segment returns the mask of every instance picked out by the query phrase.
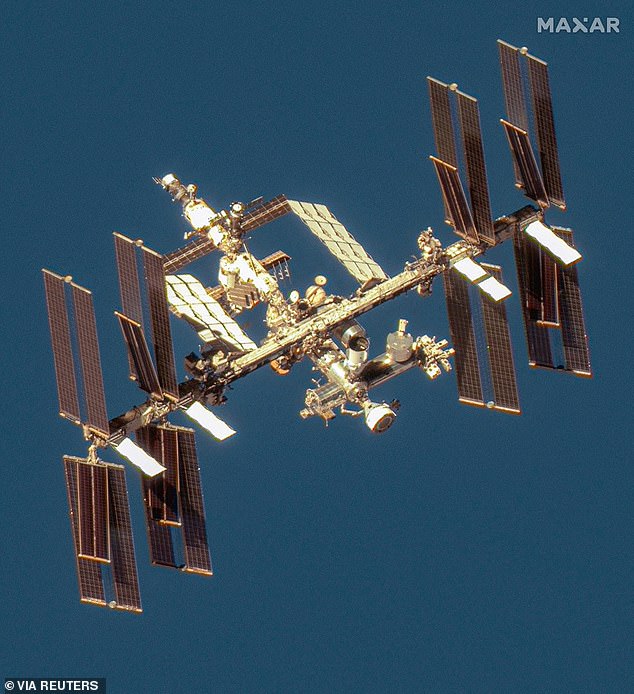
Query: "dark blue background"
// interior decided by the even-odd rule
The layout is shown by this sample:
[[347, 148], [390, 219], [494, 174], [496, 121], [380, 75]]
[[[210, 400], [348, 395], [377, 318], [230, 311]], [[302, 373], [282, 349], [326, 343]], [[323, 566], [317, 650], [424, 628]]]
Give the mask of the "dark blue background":
[[[3, 379], [3, 661], [0, 676], [107, 676], [109, 692], [386, 692], [632, 691], [633, 687], [631, 393], [632, 15], [630, 3], [444, 3], [196, 3], [154, 2], [148, 10], [132, 10], [119, 3], [5, 3], [0, 70], [2, 79]], [[263, 194], [326, 203], [390, 274], [396, 273], [415, 251], [419, 229], [431, 224], [446, 243], [452, 241], [428, 155], [434, 150], [424, 76], [455, 82], [480, 100], [494, 215], [521, 207], [498, 118], [504, 114], [495, 40], [505, 38], [550, 62], [568, 213], [552, 213], [548, 220], [575, 228], [595, 379], [585, 380], [528, 370], [516, 294], [509, 302], [524, 415], [519, 419], [457, 405], [454, 375], [432, 382], [413, 372], [382, 389], [384, 398], [399, 397], [403, 405], [397, 424], [384, 437], [374, 437], [357, 421], [339, 417], [328, 429], [297, 417], [311, 373], [305, 368], [283, 380], [264, 370], [237, 384], [222, 414], [240, 433], [222, 446], [198, 436], [215, 575], [211, 580], [149, 567], [136, 474], [128, 474], [144, 610], [140, 617], [79, 605], [60, 455], [84, 453], [80, 432], [58, 418], [40, 267], [70, 274], [95, 294], [110, 415], [143, 398], [126, 379], [126, 360], [112, 310], [119, 307], [111, 232], [116, 229], [165, 253], [181, 244], [185, 223], [150, 177], [174, 171], [217, 207]], [[283, 220], [254, 234], [253, 249], [261, 255], [282, 248], [295, 257], [300, 289], [318, 271], [330, 276], [332, 288], [347, 292], [354, 287], [297, 221]], [[408, 317], [413, 334], [449, 335], [440, 286], [429, 301], [408, 297], [368, 318], [375, 354], [398, 317]], [[602, 12], [621, 18], [621, 34], [537, 34], [537, 16], [594, 16]], [[502, 263], [514, 288], [513, 256], [503, 247], [489, 257]], [[195, 346], [195, 335], [175, 327], [180, 353]], [[212, 261], [198, 274], [212, 282]]]

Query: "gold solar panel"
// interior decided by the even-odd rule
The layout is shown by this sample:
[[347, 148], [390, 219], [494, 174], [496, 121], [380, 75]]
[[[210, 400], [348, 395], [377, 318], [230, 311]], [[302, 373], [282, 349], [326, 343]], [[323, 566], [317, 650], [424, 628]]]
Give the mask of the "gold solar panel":
[[483, 392], [476, 340], [472, 320], [471, 308], [467, 284], [453, 271], [443, 273], [445, 295], [452, 343], [456, 353], [454, 359], [459, 398], [460, 402], [471, 405], [484, 406]]
[[140, 388], [159, 397], [162, 397], [162, 391], [156, 370], [149, 351], [143, 330], [140, 324], [118, 312], [114, 312], [118, 319], [127, 348], [130, 361], [133, 367], [133, 372]]
[[555, 131], [551, 92], [549, 82], [547, 64], [535, 57], [528, 55], [528, 73], [531, 90], [536, 136], [545, 187], [550, 202], [565, 210], [566, 206], [562, 185], [557, 142]]
[[[71, 525], [76, 557], [81, 602], [103, 606], [108, 605], [116, 609], [137, 612], [142, 612], [129, 511], [124, 468], [117, 465], [95, 462], [66, 455], [63, 460], [65, 470]], [[112, 595], [108, 595], [104, 585], [104, 572], [107, 566], [112, 580]]]
[[165, 283], [164, 261], [163, 256], [144, 246], [142, 249], [147, 293], [150, 312], [150, 317], [156, 365], [160, 384], [163, 391], [173, 397], [178, 399], [178, 390], [174, 360], [173, 350]]
[[[480, 294], [483, 321], [485, 330], [486, 343], [493, 395], [493, 408], [508, 413], [517, 414], [521, 412], [519, 404], [519, 400], [510, 334], [505, 303], [492, 301], [484, 295]], [[500, 282], [503, 282], [501, 267], [482, 263], [482, 267]]]
[[47, 270], [43, 270], [47, 307], [57, 386], [60, 414], [75, 422], [79, 422], [81, 418], [72, 347], [69, 318], [66, 303], [65, 281], [62, 277]]
[[457, 90], [458, 111], [461, 128], [463, 147], [471, 207], [478, 236], [491, 245], [496, 244], [490, 205], [488, 185], [480, 125], [478, 103], [476, 99]]
[[[138, 441], [142, 447], [165, 466], [166, 471], [152, 479], [142, 477], [143, 494], [152, 563], [182, 569], [187, 572], [211, 575], [212, 569], [207, 538], [204, 505], [194, 438], [194, 432], [190, 429], [168, 425], [148, 425], [137, 432]], [[174, 532], [179, 532], [183, 553], [183, 561], [176, 560]]]
[[434, 165], [442, 193], [445, 206], [449, 219], [447, 220], [458, 234], [475, 243], [479, 241], [474, 221], [459, 178], [456, 168], [432, 156], [431, 159]]

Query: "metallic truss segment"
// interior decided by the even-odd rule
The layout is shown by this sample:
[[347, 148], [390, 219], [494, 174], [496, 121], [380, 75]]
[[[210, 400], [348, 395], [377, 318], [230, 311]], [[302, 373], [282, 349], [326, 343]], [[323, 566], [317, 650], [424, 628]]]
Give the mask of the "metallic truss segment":
[[66, 301], [65, 283], [63, 278], [47, 270], [42, 270], [45, 286], [48, 315], [56, 377], [60, 414], [74, 422], [78, 423], [81, 418], [72, 347], [70, 327]]
[[[520, 414], [519, 400], [509, 327], [504, 303], [492, 301], [481, 294], [480, 298], [486, 339], [486, 343], [493, 393], [493, 409], [515, 414]], [[482, 267], [498, 281], [502, 283], [502, 272], [500, 267], [483, 263]]]
[[564, 210], [566, 209], [561, 177], [558, 150], [554, 122], [551, 92], [549, 83], [547, 63], [528, 54], [528, 73], [531, 92], [537, 142], [545, 186], [549, 201]]
[[502, 122], [512, 154], [516, 173], [516, 185], [524, 190], [525, 195], [536, 202], [543, 208], [549, 207], [549, 202], [542, 177], [537, 164], [527, 132], [502, 119]]
[[444, 272], [443, 277], [447, 309], [451, 338], [455, 351], [455, 367], [459, 398], [461, 403], [483, 407], [484, 401], [476, 341], [472, 320], [471, 308], [469, 296], [468, 285], [453, 272]]
[[245, 214], [241, 220], [240, 227], [243, 232], [249, 232], [265, 224], [275, 220], [285, 215], [291, 211], [285, 195], [279, 195], [271, 200], [260, 205], [253, 210]]
[[163, 256], [144, 246], [142, 249], [147, 293], [148, 299], [156, 365], [160, 384], [163, 392], [178, 400], [178, 391], [169, 318], [169, 313], [166, 295], [164, 264]]
[[478, 103], [476, 99], [457, 90], [458, 111], [461, 128], [465, 163], [469, 193], [474, 220], [478, 235], [489, 245], [495, 245], [495, 238], [490, 203], [488, 185], [480, 125]]
[[256, 348], [256, 344], [245, 334], [237, 323], [226, 313], [218, 302], [212, 298], [199, 281], [191, 275], [168, 275], [166, 279], [168, 300], [173, 311], [177, 315], [184, 318], [193, 325], [204, 342], [209, 343], [219, 339], [230, 347], [232, 351], [241, 352], [247, 352]]
[[291, 211], [297, 215], [311, 231], [360, 283], [364, 284], [370, 280], [385, 280], [389, 277], [383, 270], [369, 255], [364, 249], [324, 205], [293, 201], [288, 201]]
[[129, 360], [132, 366], [132, 372], [136, 381], [141, 389], [160, 398], [163, 396], [158, 376], [141, 325], [119, 312], [115, 312], [119, 322], [128, 351]]
[[[81, 601], [104, 606], [108, 604], [115, 609], [142, 612], [139, 590], [124, 471], [123, 467], [69, 456], [64, 456], [64, 462], [72, 532], [74, 541]], [[103, 566], [108, 566], [112, 578], [113, 600], [108, 602], [104, 583]]]
[[[150, 425], [139, 430], [136, 435], [142, 447], [163, 463], [166, 469], [163, 474], [152, 479], [142, 478], [143, 495], [150, 548], [150, 557], [153, 564], [182, 569], [187, 572], [211, 575], [212, 569], [208, 546], [201, 484], [193, 433], [191, 429], [166, 425]], [[182, 562], [177, 563], [173, 533], [180, 529], [184, 557]]]
[[457, 234], [474, 243], [478, 243], [478, 235], [472, 215], [456, 168], [441, 160], [431, 156], [441, 189], [449, 224], [453, 227]]
[[427, 77], [428, 84], [433, 127], [436, 149], [439, 159], [454, 167], [458, 166], [449, 89], [448, 85], [433, 78]]

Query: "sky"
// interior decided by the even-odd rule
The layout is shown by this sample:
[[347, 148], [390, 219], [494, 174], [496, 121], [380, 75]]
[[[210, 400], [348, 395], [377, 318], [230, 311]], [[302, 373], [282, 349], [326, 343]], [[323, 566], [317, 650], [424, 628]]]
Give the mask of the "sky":
[[[4, 404], [2, 447], [3, 540], [1, 677], [106, 677], [109, 694], [172, 692], [621, 692], [634, 690], [631, 396], [631, 285], [632, 20], [631, 3], [459, 3], [451, 0], [441, 6], [424, 3], [150, 3], [143, 9], [122, 3], [23, 2], [5, 6], [0, 48], [3, 138], [2, 261], [5, 298], [1, 305]], [[136, 616], [79, 604], [61, 456], [85, 454], [80, 431], [59, 418], [40, 268], [71, 275], [94, 293], [110, 417], [144, 399], [126, 377], [126, 358], [112, 310], [120, 308], [111, 231], [119, 231], [165, 253], [182, 244], [185, 222], [151, 177], [174, 172], [216, 207], [264, 195], [325, 203], [390, 275], [417, 253], [416, 236], [430, 224], [446, 245], [456, 238], [443, 222], [441, 199], [428, 155], [434, 152], [425, 76], [453, 83], [479, 100], [494, 215], [522, 207], [499, 119], [504, 113], [495, 39], [502, 38], [549, 62], [568, 212], [549, 212], [548, 222], [571, 227], [584, 258], [579, 270], [595, 378], [588, 380], [528, 369], [516, 291], [508, 304], [523, 415], [512, 417], [458, 405], [453, 374], [430, 383], [421, 372], [410, 372], [381, 389], [381, 398], [402, 400], [397, 422], [384, 436], [374, 436], [357, 420], [339, 417], [328, 427], [298, 417], [312, 373], [302, 367], [283, 380], [265, 369], [236, 384], [221, 415], [240, 433], [222, 445], [197, 435], [214, 577], [191, 576], [149, 566], [137, 473], [128, 468], [127, 477], [144, 613]], [[328, 275], [331, 289], [346, 295], [355, 287], [299, 223], [284, 219], [255, 232], [251, 248], [259, 255], [286, 249], [300, 290], [318, 273]], [[399, 318], [408, 318], [412, 333], [449, 337], [441, 284], [431, 298], [405, 297], [364, 320], [376, 355]], [[620, 33], [537, 33], [537, 17], [619, 17]], [[502, 264], [510, 288], [516, 288], [512, 252], [504, 246], [486, 257]], [[195, 348], [195, 335], [174, 324], [178, 355]], [[213, 283], [214, 259], [197, 267], [201, 279]], [[262, 332], [257, 315], [245, 329]]]

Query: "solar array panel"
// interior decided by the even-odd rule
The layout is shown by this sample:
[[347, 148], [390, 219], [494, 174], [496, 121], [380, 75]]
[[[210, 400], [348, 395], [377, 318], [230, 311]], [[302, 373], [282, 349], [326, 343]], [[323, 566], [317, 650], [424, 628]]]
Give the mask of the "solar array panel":
[[111, 562], [116, 608], [138, 612], [142, 611], [130, 517], [125, 472], [123, 466], [108, 465], [109, 500], [110, 506], [110, 524]]
[[444, 272], [443, 277], [446, 302], [452, 344], [455, 350], [454, 362], [460, 402], [471, 405], [484, 406], [484, 401], [476, 341], [472, 319], [471, 308], [467, 284], [453, 272]]
[[[141, 606], [124, 471], [124, 467], [68, 456], [64, 456], [64, 463], [72, 531], [75, 549], [81, 601], [104, 606], [108, 604], [117, 609], [140, 612]], [[104, 583], [103, 568], [109, 564], [113, 582], [113, 600], [108, 603]]]
[[531, 89], [532, 102], [535, 121], [536, 137], [546, 191], [550, 202], [565, 210], [566, 206], [563, 191], [553, 113], [551, 92], [549, 82], [547, 64], [535, 57], [528, 55], [528, 72]]
[[384, 271], [324, 205], [293, 201], [288, 201], [290, 208], [310, 230], [327, 248], [338, 261], [362, 284], [370, 280], [384, 280], [389, 278]]
[[79, 514], [79, 481], [78, 469], [88, 464], [86, 460], [72, 457], [64, 456], [64, 464], [72, 533], [74, 544], [81, 602], [90, 603], [105, 606], [106, 600], [100, 563], [84, 557], [80, 557], [80, 539], [78, 518]]
[[65, 283], [63, 278], [58, 275], [47, 270], [43, 270], [50, 332], [52, 344], [57, 386], [60, 413], [67, 418], [78, 423], [81, 418], [72, 347], [70, 327], [66, 301]]
[[128, 354], [134, 376], [140, 388], [149, 393], [162, 397], [162, 391], [156, 370], [141, 325], [119, 312], [115, 312], [119, 322], [128, 350]]
[[[509, 327], [504, 303], [492, 301], [482, 294], [480, 295], [491, 381], [493, 392], [493, 408], [504, 412], [520, 414], [519, 400]], [[502, 282], [502, 272], [500, 267], [483, 263], [482, 265], [497, 281]]]
[[253, 210], [245, 214], [241, 220], [240, 227], [243, 232], [249, 232], [286, 214], [291, 211], [286, 198], [284, 195], [279, 195], [271, 200], [259, 206]]
[[437, 154], [440, 159], [454, 167], [458, 166], [449, 90], [449, 86], [433, 78], [427, 77], [434, 135]]
[[522, 130], [528, 131], [528, 118], [518, 49], [499, 39], [498, 44], [506, 109], [509, 121]]
[[[103, 438], [109, 437], [109, 422], [106, 412], [105, 399], [94, 311], [91, 292], [47, 270], [43, 270], [55, 367], [57, 379], [60, 413], [75, 423], [83, 422]], [[66, 283], [72, 288], [68, 297], [65, 287]], [[74, 352], [74, 338], [78, 352], [78, 360]], [[81, 409], [80, 393], [85, 412]], [[78, 389], [78, 375], [82, 386]], [[67, 309], [73, 307], [72, 313]]]
[[143, 323], [141, 297], [136, 252], [137, 246], [134, 241], [120, 234], [115, 232], [114, 237], [122, 311], [129, 319], [139, 324]]
[[[428, 76], [428, 82], [435, 142], [438, 157], [431, 157], [440, 183], [447, 219], [457, 233], [473, 243], [485, 242], [490, 245], [496, 244], [490, 205], [488, 186], [480, 124], [478, 103], [476, 99], [458, 90], [455, 85], [450, 86]], [[469, 198], [467, 202], [458, 171], [457, 130], [460, 134]], [[451, 93], [455, 93], [457, 115], [455, 127]]]
[[163, 392], [174, 398], [178, 399], [178, 391], [169, 318], [169, 313], [166, 295], [164, 263], [163, 256], [144, 246], [142, 249], [145, 274], [146, 288], [148, 299], [156, 365], [160, 384]]
[[78, 494], [77, 517], [79, 528], [79, 545], [78, 556], [105, 562], [110, 562], [109, 549], [109, 518], [107, 470], [104, 466], [92, 465], [79, 465], [77, 469], [78, 475]]
[[541, 251], [538, 245], [533, 243], [519, 230], [514, 236], [514, 246], [519, 290], [529, 358], [529, 365], [536, 368], [554, 368], [550, 337], [548, 327], [542, 323], [543, 310], [542, 273]]
[[539, 170], [527, 132], [502, 119], [502, 122], [512, 154], [515, 165], [517, 185], [523, 189], [527, 197], [537, 202], [541, 207], [548, 207], [549, 203], [541, 174]]
[[[584, 376], [588, 377], [592, 375], [588, 344], [576, 265], [565, 268], [558, 266], [557, 268], [560, 281], [559, 300], [559, 312], [565, 363], [566, 369], [579, 376]], [[557, 235], [570, 245], [574, 245], [572, 230], [554, 227], [553, 229]]]
[[[113, 234], [115, 245], [115, 252], [117, 265], [122, 312], [134, 321], [141, 325], [143, 321], [141, 299], [137, 262], [136, 243], [124, 236], [116, 232]], [[139, 377], [135, 370], [132, 354], [128, 351], [129, 374], [131, 378], [138, 381]]]
[[167, 285], [167, 296], [172, 309], [177, 315], [186, 319], [194, 326], [202, 340], [207, 343], [219, 339], [229, 346], [231, 350], [239, 352], [249, 352], [258, 346], [245, 334], [237, 323], [227, 314], [219, 303], [207, 292], [202, 284], [192, 275], [170, 275], [166, 277]]
[[75, 321], [81, 366], [83, 378], [83, 386], [87, 412], [86, 423], [94, 429], [99, 431], [107, 438], [109, 434], [109, 422], [106, 411], [104, 390], [95, 317], [91, 292], [73, 283], [71, 283], [75, 314]]
[[[188, 572], [211, 575], [212, 571], [206, 531], [204, 506], [193, 431], [185, 428], [166, 425], [150, 425], [138, 431], [137, 435], [140, 445], [167, 468], [164, 474], [151, 479], [142, 476], [143, 494], [151, 558], [151, 563], [175, 568], [179, 567]], [[173, 533], [178, 526], [180, 528], [184, 557], [182, 562], [176, 562]]]
[[471, 241], [478, 243], [478, 235], [472, 215], [456, 168], [432, 156], [431, 159], [434, 165], [439, 182], [449, 222], [458, 234]]
[[539, 310], [540, 316], [538, 323], [552, 327], [559, 327], [558, 289], [558, 280], [557, 263], [545, 253], [541, 251], [541, 274]]
[[[459, 398], [462, 403], [493, 409], [507, 413], [520, 414], [520, 409], [508, 322], [504, 304], [485, 292], [479, 293], [479, 305], [472, 302], [469, 293], [469, 285], [460, 277], [461, 271], [455, 267], [451, 271], [443, 273], [444, 286], [451, 338], [455, 353], [454, 359]], [[489, 278], [502, 286], [502, 274], [499, 266], [483, 264], [478, 269], [489, 274]]]
[[[498, 40], [503, 84], [508, 121], [503, 122], [512, 152], [516, 178], [527, 196], [546, 208], [553, 203], [562, 209], [566, 208], [562, 186], [547, 63], [527, 53], [526, 49], [520, 49]], [[534, 131], [542, 173], [537, 177], [532, 168], [538, 169], [529, 136], [530, 125], [528, 115], [527, 90], [524, 86], [522, 56], [526, 59], [526, 82], [530, 90]]]
[[165, 272], [168, 274], [177, 272], [188, 264], [205, 256], [217, 248], [216, 244], [212, 240], [205, 238], [197, 238], [184, 246], [170, 253], [165, 256]]
[[476, 99], [457, 90], [458, 111], [461, 128], [468, 185], [472, 211], [478, 235], [490, 245], [495, 245], [495, 240], [483, 148], [480, 124], [478, 103]]
[[[551, 369], [556, 368], [581, 376], [591, 376], [592, 372], [576, 266], [562, 267], [554, 262], [547, 254], [522, 231], [518, 230], [514, 239], [517, 271], [530, 366]], [[554, 338], [561, 339], [564, 360], [562, 364], [556, 364], [553, 355], [552, 342]], [[573, 247], [572, 231], [553, 227], [554, 232], [568, 244]]]
[[185, 570], [189, 572], [211, 575], [212, 570], [207, 537], [204, 506], [200, 479], [200, 475], [193, 431], [189, 429], [179, 428], [178, 433], [178, 447], [181, 476], [181, 502], [182, 524], [185, 558]]

